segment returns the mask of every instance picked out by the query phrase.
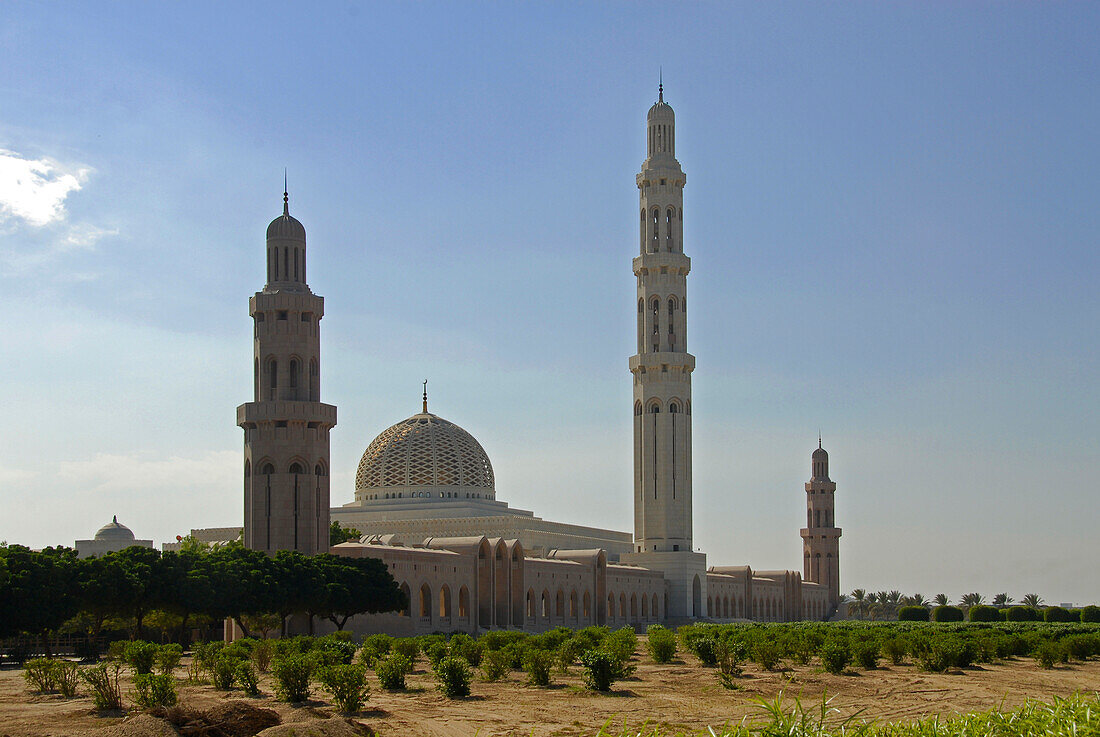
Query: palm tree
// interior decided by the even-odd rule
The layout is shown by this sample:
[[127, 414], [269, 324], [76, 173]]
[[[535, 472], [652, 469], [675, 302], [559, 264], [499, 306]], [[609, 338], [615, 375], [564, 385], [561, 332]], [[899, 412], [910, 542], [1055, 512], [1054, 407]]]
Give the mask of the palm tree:
[[945, 606], [949, 604], [949, 599], [947, 595], [943, 593], [939, 593], [935, 595], [933, 600], [936, 606]]
[[908, 606], [928, 607], [930, 602], [926, 597], [919, 593], [906, 597]]
[[1003, 608], [1013, 603], [1014, 599], [1006, 593], [998, 593], [993, 598], [992, 605], [999, 608]]
[[866, 590], [858, 588], [852, 591], [851, 596], [855, 604], [856, 611], [860, 620], [862, 620], [867, 605], [866, 596]]
[[967, 610], [972, 607], [984, 604], [984, 597], [979, 593], [967, 593], [963, 595], [960, 601], [960, 606]]
[[875, 594], [875, 599], [876, 603], [875, 610], [882, 620], [889, 617], [889, 593], [884, 591], [880, 591]]
[[887, 616], [892, 619], [897, 617], [897, 611], [900, 607], [900, 603], [902, 596], [901, 591], [893, 590], [888, 593], [886, 606], [887, 612]]
[[1038, 594], [1030, 593], [1024, 596], [1022, 600], [1022, 604], [1029, 607], [1038, 608], [1043, 606], [1043, 600]]

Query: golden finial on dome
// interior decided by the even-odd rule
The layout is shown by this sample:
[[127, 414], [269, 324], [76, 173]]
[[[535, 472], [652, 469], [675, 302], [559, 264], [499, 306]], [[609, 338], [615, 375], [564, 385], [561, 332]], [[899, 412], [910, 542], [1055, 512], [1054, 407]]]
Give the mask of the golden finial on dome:
[[428, 381], [426, 378], [423, 382], [423, 413], [428, 414], [427, 395], [426, 388]]

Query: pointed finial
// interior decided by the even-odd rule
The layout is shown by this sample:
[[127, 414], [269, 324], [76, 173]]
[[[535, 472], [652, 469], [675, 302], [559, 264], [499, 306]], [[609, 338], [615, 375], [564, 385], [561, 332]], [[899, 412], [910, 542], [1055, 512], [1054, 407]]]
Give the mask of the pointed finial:
[[117, 524], [117, 515], [113, 515], [112, 523]]
[[287, 175], [287, 170], [284, 166], [284, 216], [288, 216], [289, 214], [288, 198]]
[[423, 413], [428, 414], [427, 396], [426, 387], [429, 380], [423, 380]]
[[659, 67], [659, 102], [663, 102], [663, 67]]
[[822, 441], [821, 436], [821, 432], [819, 429], [819, 449], [822, 449]]

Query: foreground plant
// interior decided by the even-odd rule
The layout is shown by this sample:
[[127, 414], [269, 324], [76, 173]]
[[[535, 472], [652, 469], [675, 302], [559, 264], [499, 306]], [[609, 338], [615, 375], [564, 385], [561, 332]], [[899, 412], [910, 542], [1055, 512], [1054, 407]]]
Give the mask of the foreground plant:
[[171, 707], [178, 702], [174, 679], [171, 675], [167, 674], [156, 675], [152, 674], [138, 674], [133, 677], [134, 693], [134, 700], [140, 708]]
[[121, 665], [116, 662], [111, 663], [102, 663], [94, 667], [82, 671], [81, 676], [92, 688], [95, 707], [98, 711], [116, 711], [122, 709], [122, 696], [119, 682], [120, 678]]
[[470, 694], [470, 683], [472, 679], [472, 673], [468, 662], [463, 658], [451, 656], [440, 659], [434, 670], [438, 688], [443, 695], [451, 699], [464, 698]]
[[347, 714], [359, 713], [369, 696], [369, 688], [366, 675], [367, 670], [364, 665], [344, 664], [337, 664], [320, 669], [318, 673], [318, 678], [325, 690], [329, 692], [340, 711]]

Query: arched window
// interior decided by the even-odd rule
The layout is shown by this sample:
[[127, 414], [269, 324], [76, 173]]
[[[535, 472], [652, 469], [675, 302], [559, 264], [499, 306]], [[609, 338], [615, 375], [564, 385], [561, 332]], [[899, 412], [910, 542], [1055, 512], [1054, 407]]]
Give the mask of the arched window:
[[302, 464], [298, 462], [293, 462], [290, 466], [287, 473], [294, 474], [304, 474], [305, 470]]
[[289, 384], [290, 388], [295, 388], [298, 386], [299, 368], [299, 362], [296, 358], [290, 361]]
[[299, 275], [299, 254], [298, 249], [296, 246], [294, 249], [294, 279], [298, 281]]
[[642, 415], [642, 405], [640, 401], [636, 401], [634, 408], [634, 413], [636, 417]]
[[277, 388], [278, 363], [276, 359], [271, 359], [268, 364], [269, 384], [270, 388], [274, 389]]
[[266, 463], [261, 467], [260, 474], [263, 475], [270, 475], [275, 473], [274, 465], [270, 463]]
[[675, 402], [671, 402], [669, 408], [669, 413], [679, 413], [680, 411], [679, 405]]
[[541, 595], [541, 599], [540, 616], [544, 618], [549, 618], [550, 614], [550, 603], [548, 591], [544, 590]]
[[646, 213], [643, 208], [640, 212], [640, 224], [641, 246], [643, 252], [645, 248], [645, 244], [646, 234], [645, 232], [646, 228]]
[[648, 411], [651, 414], [656, 414], [660, 413], [660, 407], [659, 403], [655, 402], [649, 406]]
[[315, 467], [315, 476], [326, 476], [327, 474], [326, 469], [323, 463], [318, 463]]
[[651, 614], [654, 619], [659, 619], [658, 603], [658, 599], [657, 594], [654, 593], [652, 596], [652, 603]]
[[449, 588], [445, 583], [440, 589], [439, 606], [439, 617], [449, 619], [451, 616], [451, 596]]
[[583, 604], [582, 615], [586, 621], [591, 618], [591, 597], [588, 591], [585, 591], [583, 598]]
[[245, 477], [247, 478], [251, 476], [251, 464], [249, 460], [246, 460], [244, 472]]
[[652, 229], [651, 246], [650, 251], [656, 253], [659, 249], [659, 210], [655, 207], [652, 211], [651, 227]]
[[460, 590], [459, 595], [459, 618], [468, 618], [469, 614], [469, 589], [464, 585]]
[[641, 598], [641, 616], [644, 620], [648, 618], [648, 599], [644, 594]]
[[619, 599], [619, 614], [620, 618], [626, 618], [626, 600], [625, 593], [621, 593]]
[[[399, 587], [406, 602], [411, 603], [411, 593], [410, 588], [407, 583], [403, 582]], [[399, 611], [399, 615], [407, 617], [410, 616], [410, 611], [409, 604], [407, 604], [406, 607]]]
[[578, 617], [578, 597], [575, 589], [570, 593], [569, 604], [569, 617], [575, 619]]
[[558, 617], [565, 617], [565, 604], [564, 593], [560, 588], [556, 595], [555, 615]]
[[673, 237], [673, 219], [674, 213], [673, 209], [669, 208], [666, 213], [666, 245], [667, 251], [671, 252], [674, 250]]
[[283, 254], [284, 258], [283, 279], [286, 280], [289, 274], [289, 248], [283, 248]]
[[630, 616], [632, 620], [637, 619], [638, 613], [638, 608], [637, 595], [632, 593], [630, 600]]
[[638, 311], [640, 315], [644, 310], [644, 300], [641, 298], [639, 298], [638, 303]]

